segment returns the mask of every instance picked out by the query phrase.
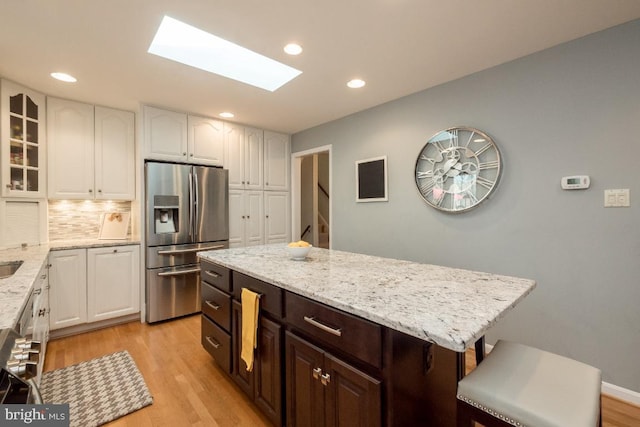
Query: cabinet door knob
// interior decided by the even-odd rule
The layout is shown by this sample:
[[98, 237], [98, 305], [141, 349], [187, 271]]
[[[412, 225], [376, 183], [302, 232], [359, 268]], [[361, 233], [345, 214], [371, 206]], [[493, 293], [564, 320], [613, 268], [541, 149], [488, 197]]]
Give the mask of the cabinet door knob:
[[242, 219], [245, 219], [245, 216], [243, 214]]
[[269, 215], [266, 215], [266, 218], [269, 218]]
[[191, 152], [190, 157], [193, 157], [195, 155], [192, 153]]
[[117, 249], [113, 249], [113, 253], [117, 253], [119, 251]]
[[97, 192], [102, 193], [102, 190], [100, 189], [97, 190], [99, 191]]
[[186, 156], [188, 154], [185, 152], [183, 152], [183, 156]]
[[319, 379], [322, 373], [322, 372], [321, 368], [317, 367], [318, 368], [314, 368], [312, 372], [313, 378], [317, 380], [318, 379]]
[[88, 192], [91, 193], [94, 191], [91, 189], [89, 189]]
[[327, 386], [330, 382], [330, 375], [328, 374], [322, 374], [321, 377], [321, 381], [322, 385]]

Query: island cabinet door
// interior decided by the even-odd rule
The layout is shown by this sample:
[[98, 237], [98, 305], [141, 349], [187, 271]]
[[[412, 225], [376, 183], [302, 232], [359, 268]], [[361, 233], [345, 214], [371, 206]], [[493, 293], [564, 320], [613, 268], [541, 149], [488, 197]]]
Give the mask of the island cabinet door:
[[288, 332], [285, 337], [286, 355], [286, 397], [287, 407], [286, 418], [288, 427], [323, 427], [325, 423], [325, 400], [324, 387], [320, 381], [324, 358], [324, 354], [322, 350]]
[[382, 419], [380, 404], [380, 382], [329, 354], [325, 354], [324, 369], [324, 380], [326, 384], [326, 427], [379, 427]]
[[381, 423], [381, 382], [321, 349], [289, 332], [286, 332], [286, 363], [287, 427], [314, 427], [318, 426], [335, 427], [379, 427]]
[[256, 351], [256, 359], [254, 368], [255, 403], [270, 420], [277, 426], [282, 426], [283, 401], [282, 390], [282, 326], [279, 324], [270, 320], [265, 317], [261, 317], [258, 333], [258, 347]]
[[236, 384], [251, 398], [269, 420], [276, 426], [282, 426], [283, 405], [282, 360], [282, 326], [278, 323], [260, 315], [258, 331], [258, 344], [254, 354], [254, 366], [251, 372], [247, 371], [247, 366], [241, 357], [242, 305], [237, 301], [233, 301], [232, 312], [232, 332], [233, 336], [232, 355], [232, 366], [231, 375]]
[[243, 391], [252, 398], [254, 397], [254, 377], [251, 372], [247, 371], [247, 367], [245, 363], [241, 358], [242, 326], [242, 305], [237, 301], [233, 301], [232, 308], [232, 332], [233, 336], [232, 341], [232, 378]]

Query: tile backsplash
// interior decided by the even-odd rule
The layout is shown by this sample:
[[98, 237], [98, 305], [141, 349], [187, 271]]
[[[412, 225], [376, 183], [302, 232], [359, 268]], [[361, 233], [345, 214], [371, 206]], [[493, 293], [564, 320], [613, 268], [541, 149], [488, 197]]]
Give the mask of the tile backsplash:
[[[127, 201], [118, 202], [110, 201], [68, 200], [50, 200], [48, 206], [48, 217], [49, 241], [98, 238], [102, 216], [106, 212], [131, 212], [131, 202]], [[129, 223], [128, 236], [131, 234], [131, 225]]]

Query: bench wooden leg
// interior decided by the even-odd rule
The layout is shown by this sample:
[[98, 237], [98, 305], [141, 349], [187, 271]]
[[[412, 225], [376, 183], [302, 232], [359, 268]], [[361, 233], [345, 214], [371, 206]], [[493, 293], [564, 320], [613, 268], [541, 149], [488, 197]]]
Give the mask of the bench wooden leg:
[[482, 337], [478, 339], [475, 343], [475, 348], [476, 366], [480, 364], [483, 360], [485, 356], [485, 339], [484, 334]]

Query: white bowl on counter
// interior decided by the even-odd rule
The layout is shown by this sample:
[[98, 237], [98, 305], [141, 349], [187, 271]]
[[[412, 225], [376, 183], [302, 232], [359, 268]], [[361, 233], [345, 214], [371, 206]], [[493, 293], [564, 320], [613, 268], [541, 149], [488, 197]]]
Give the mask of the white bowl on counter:
[[287, 251], [292, 260], [303, 260], [306, 258], [312, 247], [311, 244], [310, 246], [304, 247], [293, 247], [287, 246]]

